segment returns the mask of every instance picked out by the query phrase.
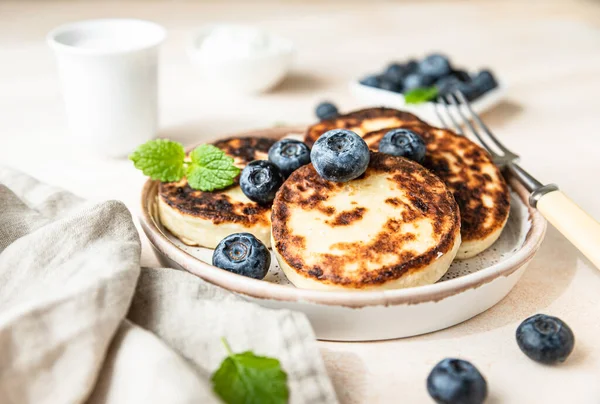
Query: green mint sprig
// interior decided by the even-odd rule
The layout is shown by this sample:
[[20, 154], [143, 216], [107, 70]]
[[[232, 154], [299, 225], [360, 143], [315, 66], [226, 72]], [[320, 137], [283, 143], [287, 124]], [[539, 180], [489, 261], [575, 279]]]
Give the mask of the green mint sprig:
[[205, 144], [194, 149], [190, 155], [191, 161], [185, 161], [185, 150], [181, 144], [167, 139], [155, 139], [140, 146], [128, 157], [134, 162], [134, 166], [152, 179], [167, 182], [180, 181], [185, 175], [191, 188], [203, 191], [212, 191], [232, 185], [240, 170], [234, 164], [234, 159], [215, 146]]
[[288, 402], [289, 396], [289, 390], [287, 384], [287, 374], [282, 370], [279, 360], [273, 358], [258, 356], [249, 351], [234, 354], [226, 340], [221, 338], [228, 355], [221, 364], [219, 368], [213, 375], [211, 379], [215, 393], [227, 404], [284, 404]]
[[435, 87], [428, 87], [424, 88], [416, 88], [404, 94], [404, 97], [406, 104], [418, 104], [433, 100], [438, 96], [438, 89]]

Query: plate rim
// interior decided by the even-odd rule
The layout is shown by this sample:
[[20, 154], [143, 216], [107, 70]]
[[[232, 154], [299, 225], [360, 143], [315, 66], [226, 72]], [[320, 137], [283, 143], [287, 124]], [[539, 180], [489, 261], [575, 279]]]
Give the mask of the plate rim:
[[[482, 286], [499, 278], [509, 276], [531, 260], [537, 251], [544, 237], [546, 229], [546, 221], [538, 211], [528, 205], [528, 194], [525, 188], [513, 178], [509, 178], [508, 183], [528, 209], [529, 217], [525, 219], [530, 221], [531, 225], [521, 248], [507, 259], [473, 273], [439, 283], [403, 289], [375, 291], [328, 291], [304, 289], [257, 280], [223, 270], [202, 261], [180, 248], [168, 238], [158, 226], [150, 210], [150, 199], [156, 198], [159, 181], [148, 179], [144, 185], [141, 194], [141, 214], [139, 220], [144, 232], [154, 248], [189, 272], [211, 283], [237, 293], [259, 299], [293, 302], [301, 302], [358, 308], [370, 306], [413, 304], [436, 302], [451, 296]], [[237, 133], [217, 138], [222, 139], [233, 136], [259, 136], [277, 138], [293, 133], [304, 132], [307, 127], [291, 126], [284, 126]]]

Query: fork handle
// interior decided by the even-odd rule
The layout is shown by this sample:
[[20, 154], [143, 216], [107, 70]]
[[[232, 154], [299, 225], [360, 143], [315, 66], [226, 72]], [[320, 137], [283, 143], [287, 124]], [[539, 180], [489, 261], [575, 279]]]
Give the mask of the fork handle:
[[537, 201], [536, 207], [548, 221], [552, 224], [600, 270], [600, 224], [563, 193], [559, 189], [554, 191], [541, 195]]

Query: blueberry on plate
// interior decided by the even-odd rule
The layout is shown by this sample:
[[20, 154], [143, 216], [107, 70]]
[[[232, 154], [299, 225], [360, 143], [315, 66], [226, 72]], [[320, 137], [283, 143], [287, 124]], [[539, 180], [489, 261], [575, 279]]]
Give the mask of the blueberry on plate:
[[404, 67], [406, 74], [409, 74], [417, 72], [418, 70], [419, 63], [416, 60], [412, 59], [405, 63]]
[[444, 96], [456, 90], [462, 82], [457, 77], [450, 75], [452, 76], [446, 76], [441, 78], [435, 82], [435, 86], [438, 90], [438, 94], [441, 96]]
[[459, 81], [463, 82], [467, 82], [471, 81], [471, 76], [467, 71], [458, 69], [454, 69], [456, 70], [452, 70], [451, 75], [450, 73], [449, 77], [454, 77], [458, 79]]
[[396, 92], [401, 92], [402, 88], [402, 84], [394, 82], [386, 78], [382, 78], [380, 81], [379, 89], [380, 88], [384, 90]]
[[226, 237], [219, 243], [214, 251], [212, 259], [212, 265], [231, 272], [256, 279], [263, 279], [266, 275], [270, 266], [271, 260], [271, 256], [266, 246], [252, 234], [248, 233], [235, 233]]
[[380, 84], [380, 77], [373, 75], [365, 77], [364, 78], [360, 80], [360, 84], [372, 87], [379, 88]]
[[464, 94], [468, 101], [472, 101], [478, 98], [482, 95], [482, 93], [479, 88], [474, 81], [472, 81], [468, 83], [460, 82], [457, 87], [456, 89], [460, 91]]
[[414, 132], [406, 129], [394, 129], [389, 131], [388, 131], [380, 141], [378, 151], [387, 154], [399, 157], [403, 157], [414, 161], [420, 164], [424, 161], [426, 150], [425, 144], [422, 138]]
[[468, 361], [458, 359], [448, 358], [438, 363], [432, 370], [427, 379], [427, 390], [436, 403], [445, 404], [478, 404], [483, 403], [487, 395], [487, 382], [478, 370]]
[[311, 160], [314, 167], [318, 174], [323, 178], [329, 181], [338, 182], [347, 182], [358, 177], [363, 174], [366, 170], [370, 160], [370, 154], [369, 149], [366, 143], [362, 138], [352, 131], [341, 129], [335, 129], [327, 132], [320, 137], [315, 143], [311, 151]]
[[406, 74], [405, 66], [398, 63], [391, 63], [386, 69], [383, 74], [384, 78], [393, 83], [401, 84]]
[[491, 90], [498, 87], [498, 83], [493, 74], [488, 70], [481, 70], [473, 79], [473, 83], [480, 93], [482, 94]]
[[[480, 97], [482, 93], [479, 90], [475, 85], [474, 82], [461, 82], [456, 78], [452, 76], [448, 76], [438, 80], [435, 85], [438, 89], [439, 96], [446, 96], [458, 90], [466, 97], [468, 101], [472, 101]], [[458, 102], [461, 102], [457, 99], [454, 99]]]
[[291, 173], [300, 167], [309, 163], [310, 163], [310, 150], [307, 145], [300, 141], [291, 139], [282, 139], [271, 146], [268, 153], [269, 161], [277, 165], [284, 177], [288, 177]]
[[573, 332], [568, 325], [558, 318], [542, 314], [537, 314], [528, 318], [521, 323], [517, 329], [516, 334], [517, 342], [521, 351], [527, 355], [532, 360], [545, 364], [553, 364], [559, 362], [564, 362], [573, 350], [575, 341]]
[[447, 57], [440, 54], [431, 54], [424, 58], [419, 64], [419, 72], [424, 75], [428, 75], [432, 76], [436, 78], [440, 78], [447, 75], [451, 73], [451, 67], [449, 61]]
[[315, 111], [316, 115], [318, 119], [323, 120], [330, 119], [335, 117], [339, 114], [337, 107], [333, 103], [325, 101], [318, 104]]
[[277, 165], [269, 161], [261, 160], [257, 160], [248, 164], [242, 171], [240, 178], [240, 186], [244, 194], [252, 201], [262, 204], [268, 204], [272, 202], [277, 191], [284, 182], [284, 178]]
[[416, 88], [422, 88], [431, 86], [435, 81], [435, 77], [430, 75], [425, 75], [417, 73], [412, 73], [405, 77], [403, 83], [404, 91], [406, 92], [412, 90]]

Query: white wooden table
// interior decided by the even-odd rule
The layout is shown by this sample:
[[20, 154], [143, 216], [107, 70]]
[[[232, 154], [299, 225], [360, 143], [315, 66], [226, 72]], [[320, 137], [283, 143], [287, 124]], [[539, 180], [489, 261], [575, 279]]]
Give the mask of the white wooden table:
[[[428, 2], [410, 3], [313, 1], [309, 2], [191, 2], [30, 2], [0, 3], [0, 163], [10, 165], [90, 199], [121, 199], [137, 214], [139, 192], [144, 179], [126, 160], [102, 160], [70, 147], [54, 60], [44, 41], [44, 34], [57, 24], [80, 19], [117, 16], [150, 19], [164, 25], [170, 33], [161, 57], [161, 135], [189, 144], [216, 135], [269, 126], [276, 122], [307, 123], [313, 121], [313, 107], [321, 99], [331, 99], [344, 111], [360, 106], [349, 94], [346, 83], [357, 76], [381, 68], [387, 61], [439, 50], [451, 55], [453, 60], [470, 68], [490, 66], [510, 86], [508, 100], [484, 117], [497, 134], [522, 155], [522, 164], [543, 181], [554, 182], [597, 219], [600, 214], [600, 5], [591, 1], [552, 2], [544, 1]], [[429, 402], [424, 381], [433, 364], [446, 356], [458, 356], [472, 361], [488, 379], [491, 403], [598, 403], [600, 399], [600, 274], [551, 227], [543, 246], [517, 287], [499, 305], [470, 321], [442, 332], [408, 339], [373, 343], [321, 343], [322, 352], [342, 403], [408, 403]], [[205, 91], [183, 48], [193, 28], [211, 21], [251, 22], [294, 39], [299, 50], [293, 76], [276, 90], [261, 97], [231, 97]], [[559, 316], [570, 324], [577, 338], [575, 351], [564, 366], [542, 367], [525, 358], [515, 343], [514, 332], [520, 321], [538, 311]], [[143, 265], [158, 265], [144, 239]]]

